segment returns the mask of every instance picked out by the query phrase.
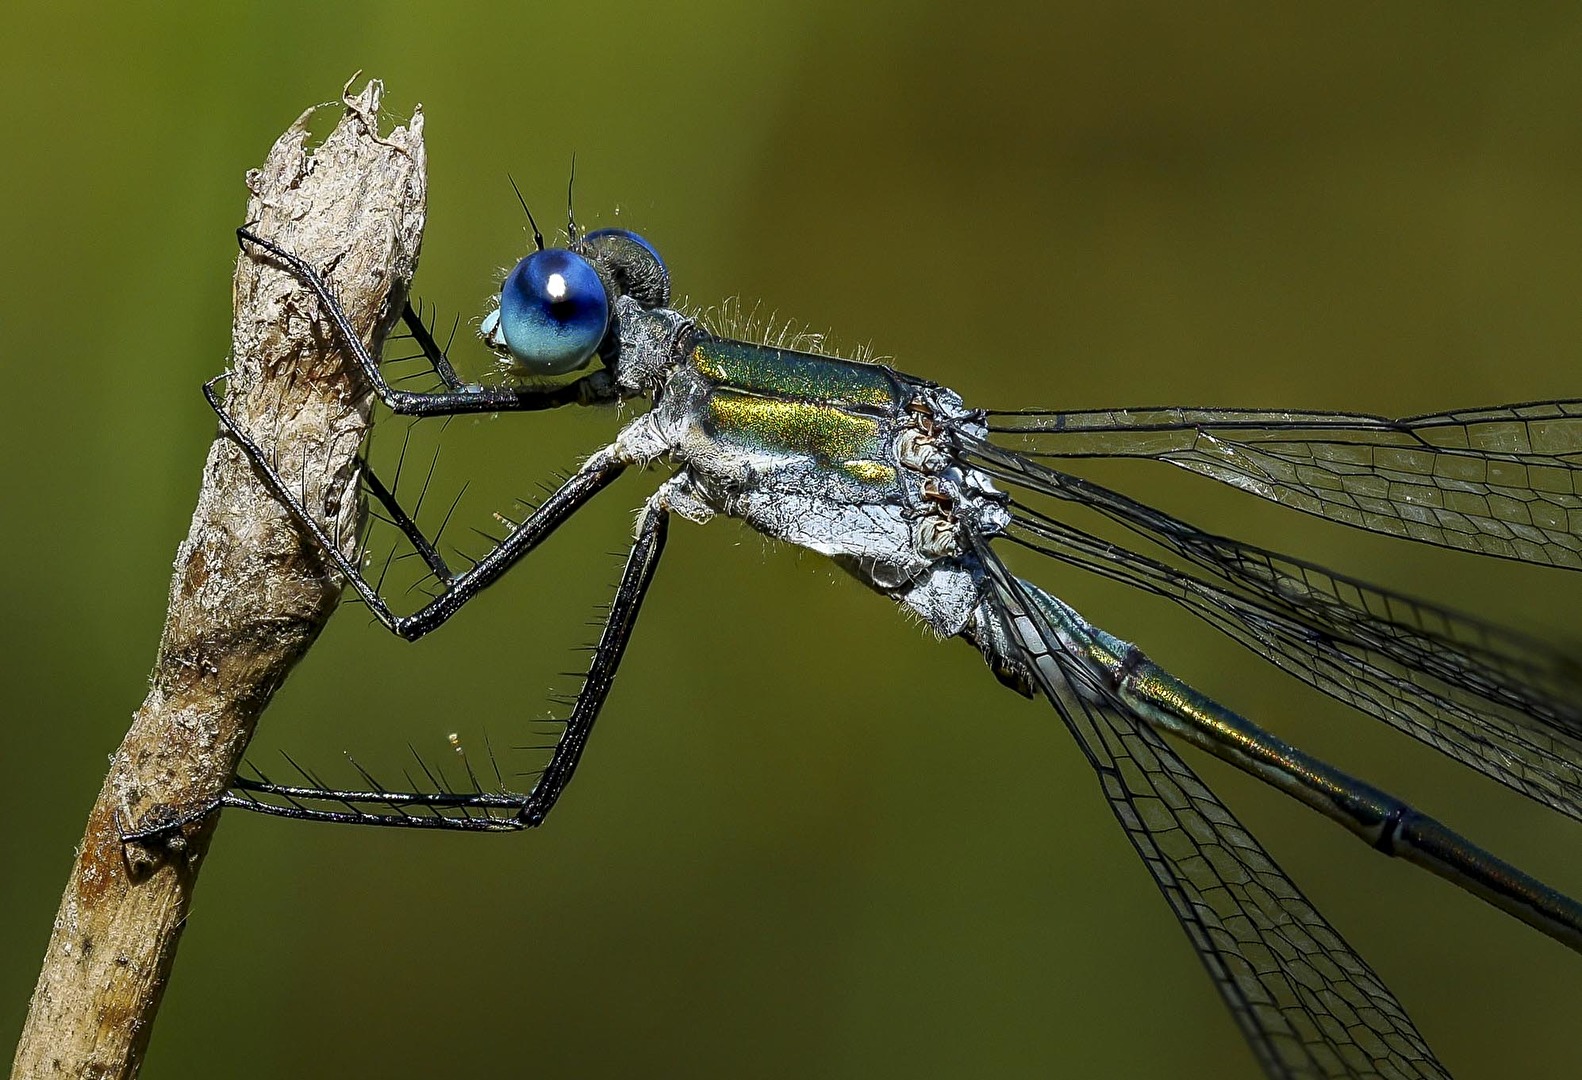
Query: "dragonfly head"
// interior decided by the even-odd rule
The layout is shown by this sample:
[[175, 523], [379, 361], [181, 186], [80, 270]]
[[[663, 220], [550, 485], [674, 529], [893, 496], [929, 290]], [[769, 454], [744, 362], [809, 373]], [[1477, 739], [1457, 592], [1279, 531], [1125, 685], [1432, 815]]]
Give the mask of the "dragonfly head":
[[569, 248], [543, 248], [523, 258], [504, 280], [498, 309], [485, 319], [481, 332], [490, 345], [507, 353], [516, 366], [532, 375], [555, 376], [579, 370], [613, 341], [611, 314], [617, 297], [629, 296], [646, 309], [664, 306], [670, 299], [668, 270], [653, 246], [638, 234], [624, 229], [601, 229], [575, 239]]

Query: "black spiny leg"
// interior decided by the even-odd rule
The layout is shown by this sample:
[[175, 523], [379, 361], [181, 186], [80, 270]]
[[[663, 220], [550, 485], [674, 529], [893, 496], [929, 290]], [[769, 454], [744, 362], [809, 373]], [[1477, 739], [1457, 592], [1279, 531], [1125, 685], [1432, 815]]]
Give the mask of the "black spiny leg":
[[[365, 458], [359, 458], [363, 478], [371, 492], [389, 516], [390, 523], [400, 531], [442, 586], [449, 586], [454, 579], [454, 575], [435, 545], [439, 539], [436, 533], [436, 542], [430, 542], [413, 519], [399, 503], [394, 494], [379, 479]], [[399, 484], [399, 466], [396, 479]]]
[[428, 361], [434, 373], [449, 391], [464, 390], [466, 384], [458, 377], [449, 361], [447, 350], [438, 345], [429, 326], [423, 322], [421, 315], [408, 302], [404, 306], [402, 319], [412, 340], [417, 344], [423, 357]]
[[[221, 804], [293, 819], [398, 827], [436, 828], [469, 831], [510, 831], [541, 824], [569, 783], [610, 689], [663, 550], [669, 514], [658, 499], [649, 501], [639, 522], [638, 533], [583, 684], [551, 758], [532, 790], [525, 795], [505, 792], [392, 792], [376, 787], [361, 791], [279, 785], [268, 781], [238, 778], [233, 789], [222, 796]], [[344, 809], [326, 809], [314, 803], [336, 805]], [[467, 815], [468, 810], [483, 810], [480, 816]]]
[[329, 536], [313, 514], [295, 496], [259, 446], [223, 408], [210, 381], [203, 392], [225, 428], [247, 454], [262, 482], [318, 543], [322, 551], [358, 593], [378, 620], [390, 631], [408, 640], [416, 640], [439, 626], [490, 583], [495, 581], [601, 490], [614, 480], [630, 463], [612, 446], [596, 453], [502, 541], [466, 571], [449, 579], [440, 595], [414, 614], [398, 617]]
[[[544, 790], [546, 798], [537, 804], [534, 794], [470, 792], [398, 792], [382, 789], [370, 778], [371, 791], [342, 791], [319, 786], [293, 787], [240, 777], [217, 802], [147, 828], [123, 830], [122, 841], [144, 840], [227, 805], [304, 820], [493, 831], [517, 829], [539, 822], [570, 777], [624, 647], [663, 541], [662, 509], [645, 512], [645, 535], [639, 538], [574, 713], [535, 791]], [[289, 487], [262, 450], [221, 404], [213, 387], [220, 377], [204, 385], [204, 394], [225, 429], [247, 455], [262, 483], [318, 544], [322, 553], [357, 591], [384, 627], [411, 641], [438, 627], [473, 597], [498, 578], [621, 473], [628, 464], [612, 447], [599, 451], [504, 539], [468, 570], [454, 576], [389, 490], [373, 478], [370, 488], [445, 586], [440, 595], [412, 616], [397, 616]], [[347, 809], [332, 811], [301, 805], [312, 800], [337, 804]], [[281, 798], [285, 805], [263, 802], [259, 795]], [[486, 811], [482, 817], [464, 816], [473, 808]], [[460, 811], [463, 817], [441, 817], [445, 810]], [[510, 810], [510, 817], [494, 817], [490, 811]], [[369, 804], [383, 807], [383, 813], [361, 809]], [[407, 814], [407, 807], [430, 812]]]
[[668, 512], [658, 497], [649, 499], [639, 520], [637, 535], [583, 684], [562, 737], [521, 812], [523, 823], [529, 826], [541, 825], [573, 775], [596, 719], [608, 695], [663, 549], [667, 534]]

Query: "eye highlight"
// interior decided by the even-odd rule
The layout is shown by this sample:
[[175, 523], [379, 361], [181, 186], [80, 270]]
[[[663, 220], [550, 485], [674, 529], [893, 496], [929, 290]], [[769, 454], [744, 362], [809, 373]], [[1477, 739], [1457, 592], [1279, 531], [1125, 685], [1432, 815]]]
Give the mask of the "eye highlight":
[[610, 309], [604, 283], [591, 264], [577, 253], [560, 249], [546, 249], [527, 256], [510, 272], [501, 289], [498, 329], [512, 357], [526, 370], [539, 375], [559, 375], [585, 366], [600, 344], [609, 324]]

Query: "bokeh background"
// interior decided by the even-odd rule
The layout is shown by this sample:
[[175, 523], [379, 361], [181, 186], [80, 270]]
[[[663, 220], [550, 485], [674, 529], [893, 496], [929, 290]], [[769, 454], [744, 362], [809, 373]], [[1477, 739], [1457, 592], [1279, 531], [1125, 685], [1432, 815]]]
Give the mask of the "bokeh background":
[[[0, 1044], [14, 1042], [85, 811], [144, 686], [212, 422], [197, 385], [224, 366], [242, 177], [293, 118], [362, 69], [387, 81], [391, 114], [425, 106], [431, 167], [430, 221], [416, 294], [470, 320], [527, 242], [507, 171], [554, 222], [573, 152], [583, 223], [638, 227], [664, 250], [682, 294], [759, 301], [992, 405], [1236, 404], [1413, 412], [1580, 393], [1582, 378], [1582, 16], [1573, 4], [1449, 5], [720, 3], [117, 5], [11, 1], [0, 41], [0, 345], [10, 389], [0, 439], [5, 516], [0, 643]], [[151, 1077], [548, 1075], [1241, 1077], [1256, 1073], [1226, 1014], [1052, 712], [1001, 690], [968, 647], [935, 643], [833, 568], [725, 524], [677, 527], [624, 670], [578, 777], [547, 827], [532, 835], [482, 838], [316, 828], [228, 813], [210, 855], [144, 1074]], [[449, 731], [508, 744], [578, 660], [649, 478], [629, 477], [445, 630], [411, 647], [345, 608], [267, 713], [254, 756], [268, 766], [282, 747], [337, 776], [342, 751], [393, 768], [408, 741], [441, 758]], [[1194, 755], [1203, 772], [1401, 997], [1445, 1062], [1462, 1077], [1573, 1073], [1582, 963], [1554, 943], [1415, 869], [1380, 858], [1308, 812]], [[1049, 566], [1041, 578], [1099, 621], [1247, 714], [1429, 809], [1524, 866], [1582, 895], [1582, 831], [1256, 664], [1173, 609]], [[1579, 645], [1582, 575], [1535, 571], [1352, 534], [1156, 465], [1103, 474], [1187, 517]], [[435, 482], [439, 502], [472, 478], [458, 521], [473, 526], [573, 463], [614, 429], [609, 413], [587, 412], [452, 423]], [[458, 365], [484, 364], [463, 336]]]

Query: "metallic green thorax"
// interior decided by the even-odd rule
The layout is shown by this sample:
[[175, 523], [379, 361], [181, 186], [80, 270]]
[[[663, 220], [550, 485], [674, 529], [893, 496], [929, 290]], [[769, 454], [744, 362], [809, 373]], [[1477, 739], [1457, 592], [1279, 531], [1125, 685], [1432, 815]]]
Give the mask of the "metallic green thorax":
[[891, 370], [876, 365], [734, 341], [713, 339], [696, 342], [688, 359], [692, 367], [710, 380], [748, 394], [820, 403], [840, 408], [869, 409], [890, 413], [904, 401], [903, 392]]
[[709, 437], [747, 450], [779, 456], [806, 457], [861, 484], [894, 485], [895, 473], [887, 443], [891, 420], [900, 412], [909, 396], [893, 373], [880, 366], [732, 341], [704, 339], [694, 344], [687, 364], [714, 387], [705, 406]]

